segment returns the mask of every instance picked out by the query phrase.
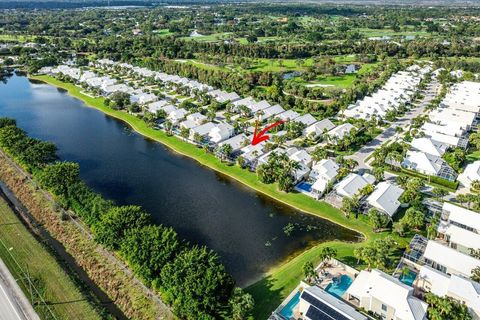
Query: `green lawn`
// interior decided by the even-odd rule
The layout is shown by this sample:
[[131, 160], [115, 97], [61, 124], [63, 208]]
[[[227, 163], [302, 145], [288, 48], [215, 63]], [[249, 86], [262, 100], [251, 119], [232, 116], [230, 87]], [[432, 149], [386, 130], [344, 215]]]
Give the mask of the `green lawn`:
[[[305, 261], [311, 261], [318, 262], [318, 254], [322, 247], [329, 246], [336, 248], [339, 253], [338, 259], [354, 265], [353, 251], [356, 247], [385, 236], [390, 233], [374, 233], [363, 215], [360, 219], [348, 218], [339, 210], [334, 208], [325, 202], [316, 200], [300, 193], [286, 193], [279, 191], [276, 184], [267, 185], [259, 182], [255, 174], [235, 166], [230, 166], [222, 162], [213, 155], [207, 153], [202, 149], [196, 147], [175, 137], [168, 136], [163, 131], [155, 130], [147, 126], [145, 122], [132, 115], [103, 106], [104, 98], [92, 98], [81, 93], [79, 88], [72, 84], [62, 82], [44, 74], [43, 76], [32, 76], [31, 78], [43, 81], [58, 87], [68, 90], [69, 94], [82, 100], [88, 105], [129, 124], [134, 130], [147, 137], [160, 142], [178, 153], [191, 157], [200, 163], [228, 176], [251, 188], [283, 203], [305, 212], [321, 217], [361, 233], [365, 237], [365, 242], [353, 243], [347, 243], [335, 241], [321, 244], [301, 254], [287, 262], [270, 270], [265, 278], [254, 284], [247, 289], [254, 297], [257, 302], [255, 312], [255, 319], [265, 319], [298, 283], [302, 276], [302, 267]], [[396, 237], [400, 248], [404, 248], [409, 239]]]
[[154, 34], [158, 36], [163, 37], [175, 34], [172, 31], [171, 33], [169, 29], [160, 29], [158, 30], [153, 31]]
[[4, 34], [0, 34], [0, 41], [11, 41], [26, 42], [33, 41], [35, 38], [35, 36], [25, 35], [18, 35]]
[[392, 36], [390, 37], [399, 36], [424, 36], [429, 34], [428, 32], [411, 28], [410, 30], [396, 32], [391, 29], [378, 29], [360, 28], [354, 29], [367, 37], [373, 37]]
[[309, 83], [313, 84], [318, 84], [332, 86], [343, 88], [345, 88], [350, 87], [353, 83], [353, 81], [358, 77], [354, 74], [344, 74], [346, 75], [334, 76], [330, 76], [324, 77], [320, 76], [316, 78], [318, 79]]
[[480, 160], [480, 150], [478, 150], [468, 154], [467, 156], [467, 160], [468, 162], [472, 162]]
[[[21, 279], [25, 277], [27, 272], [46, 302], [57, 319], [80, 319], [93, 320], [102, 318], [87, 300], [75, 283], [62, 268], [51, 253], [39, 242], [30, 233], [8, 206], [4, 200], [0, 197], [0, 256], [16, 279]], [[50, 311], [40, 304], [35, 307], [42, 319], [48, 319], [52, 317]], [[28, 281], [17, 281], [28, 298], [30, 299]], [[41, 300], [35, 297], [35, 303]]]
[[228, 32], [223, 32], [225, 33], [216, 33], [208, 35], [204, 35], [193, 37], [189, 36], [180, 38], [183, 40], [193, 41], [206, 42], [215, 42], [228, 39], [232, 37], [232, 33]]

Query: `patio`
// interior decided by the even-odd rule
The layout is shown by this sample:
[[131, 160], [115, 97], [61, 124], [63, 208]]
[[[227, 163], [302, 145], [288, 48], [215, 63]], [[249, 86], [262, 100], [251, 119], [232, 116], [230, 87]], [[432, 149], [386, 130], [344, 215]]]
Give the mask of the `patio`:
[[323, 262], [317, 267], [317, 271], [319, 276], [319, 280], [317, 280], [316, 285], [334, 296], [338, 298], [344, 298], [344, 294], [352, 282], [359, 273], [359, 271], [351, 267], [344, 264], [337, 260], [333, 259], [327, 262]]

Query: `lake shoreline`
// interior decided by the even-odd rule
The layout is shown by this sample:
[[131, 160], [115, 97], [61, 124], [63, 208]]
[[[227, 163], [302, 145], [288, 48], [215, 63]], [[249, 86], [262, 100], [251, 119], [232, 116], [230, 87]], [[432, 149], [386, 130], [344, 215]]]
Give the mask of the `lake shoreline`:
[[[160, 143], [176, 153], [194, 160], [203, 166], [207, 167], [232, 179], [251, 189], [260, 193], [276, 201], [299, 211], [316, 216], [341, 226], [362, 235], [365, 241], [369, 238], [364, 231], [349, 225], [349, 223], [342, 222], [317, 209], [309, 209], [295, 204], [287, 200], [281, 199], [280, 196], [287, 196], [291, 195], [303, 197], [308, 200], [314, 201], [323, 206], [333, 211], [336, 211], [344, 217], [339, 210], [322, 201], [318, 201], [305, 195], [300, 194], [286, 193], [275, 195], [268, 191], [251, 184], [232, 172], [228, 172], [228, 168], [234, 168], [222, 162], [214, 156], [195, 146], [183, 141], [175, 136], [168, 136], [163, 131], [157, 130], [147, 127], [147, 128], [160, 134], [165, 137], [153, 136], [127, 118], [133, 118], [138, 121], [143, 121], [125, 112], [114, 110], [108, 107], [96, 105], [88, 100], [97, 100], [103, 104], [103, 98], [93, 97], [88, 96], [81, 92], [79, 88], [73, 84], [62, 82], [50, 76], [38, 76], [28, 75], [29, 79], [46, 83], [66, 91], [69, 95], [82, 101], [87, 106], [101, 111], [105, 114], [125, 123], [137, 133], [144, 137]], [[176, 148], [175, 143], [185, 144], [196, 150], [201, 152], [210, 157], [224, 167], [223, 169], [211, 162], [205, 162], [199, 157], [193, 153], [186, 152]], [[255, 175], [254, 173], [241, 169], [245, 175]], [[74, 92], [69, 86], [74, 87], [77, 92]], [[347, 221], [352, 221], [346, 217]], [[273, 185], [264, 185], [266, 186], [274, 186]], [[177, 140], [175, 141], [167, 141], [169, 140]], [[275, 191], [279, 193], [282, 191]]]
[[[104, 98], [87, 96], [83, 93], [81, 88], [73, 84], [60, 81], [52, 77], [43, 75], [39, 76], [28, 75], [29, 79], [45, 83], [67, 92], [69, 96], [79, 99], [84, 104], [124, 123], [143, 137], [160, 143], [171, 151], [194, 160], [199, 164], [237, 181], [243, 186], [259, 193], [279, 203], [294, 209], [325, 220], [345, 228], [358, 234], [358, 241], [354, 242], [335, 240], [329, 240], [315, 244], [288, 256], [272, 266], [255, 281], [245, 287], [247, 292], [251, 293], [257, 302], [254, 314], [262, 317], [272, 311], [281, 301], [278, 296], [278, 291], [285, 298], [303, 277], [302, 266], [307, 261], [319, 262], [319, 254], [324, 247], [331, 247], [337, 249], [340, 261], [343, 257], [348, 260], [353, 257], [355, 248], [369, 243], [376, 239], [385, 237], [386, 233], [374, 233], [366, 218], [361, 216], [357, 219], [347, 217], [338, 209], [323, 201], [319, 201], [299, 193], [285, 193], [278, 191], [276, 184], [266, 185], [258, 181], [256, 174], [236, 166], [230, 166], [222, 162], [213, 155], [174, 136], [168, 136], [165, 132], [148, 127], [145, 122], [133, 115], [104, 106]], [[272, 287], [272, 278], [276, 282]]]

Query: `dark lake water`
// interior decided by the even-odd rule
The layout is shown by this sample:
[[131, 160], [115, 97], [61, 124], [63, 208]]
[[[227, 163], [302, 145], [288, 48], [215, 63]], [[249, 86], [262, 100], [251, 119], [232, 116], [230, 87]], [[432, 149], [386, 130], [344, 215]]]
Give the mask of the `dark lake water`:
[[[126, 125], [91, 108], [57, 88], [44, 84], [30, 82], [26, 77], [12, 76], [6, 84], [0, 84], [0, 115], [15, 118], [19, 126], [35, 137], [53, 142], [58, 146], [61, 159], [80, 163], [82, 178], [91, 188], [119, 204], [137, 204], [145, 208], [153, 217], [156, 222], [173, 227], [183, 237], [194, 243], [207, 245], [218, 253], [229, 271], [236, 279], [238, 284], [244, 286], [259, 278], [269, 268], [314, 243], [336, 239], [356, 242], [358, 234], [328, 221], [299, 212], [248, 189], [235, 181], [200, 165], [195, 161], [172, 152], [159, 143], [153, 142], [135, 133]], [[296, 227], [289, 237], [282, 230], [289, 222]]]

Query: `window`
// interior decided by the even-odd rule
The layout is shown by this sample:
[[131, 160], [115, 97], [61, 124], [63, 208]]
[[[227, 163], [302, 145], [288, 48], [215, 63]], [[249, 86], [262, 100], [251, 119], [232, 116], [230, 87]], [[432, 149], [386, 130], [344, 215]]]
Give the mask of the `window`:
[[381, 309], [382, 307], [382, 311], [387, 311], [387, 306], [384, 304], [382, 304]]

